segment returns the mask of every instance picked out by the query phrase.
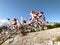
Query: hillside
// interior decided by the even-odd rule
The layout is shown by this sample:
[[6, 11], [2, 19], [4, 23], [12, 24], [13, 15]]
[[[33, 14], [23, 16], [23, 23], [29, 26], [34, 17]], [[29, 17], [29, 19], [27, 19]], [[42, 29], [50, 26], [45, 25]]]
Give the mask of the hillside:
[[[29, 33], [25, 36], [15, 35], [17, 36], [15, 36], [13, 41], [9, 43], [10, 40], [8, 40], [1, 45], [6, 45], [4, 44], [9, 45], [34, 45], [32, 44], [37, 45], [39, 44], [40, 45], [46, 41], [48, 40], [52, 40], [53, 38], [60, 37], [60, 28], [53, 28], [55, 29], [51, 29], [42, 31], [37, 32]], [[7, 43], [9, 44], [6, 44]]]

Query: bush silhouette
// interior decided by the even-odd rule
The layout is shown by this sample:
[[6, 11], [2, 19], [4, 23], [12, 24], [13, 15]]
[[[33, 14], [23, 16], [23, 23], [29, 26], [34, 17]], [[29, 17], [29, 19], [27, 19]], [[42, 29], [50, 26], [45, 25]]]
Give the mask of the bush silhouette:
[[60, 27], [60, 23], [55, 23], [54, 26], [55, 28]]
[[51, 29], [55, 27], [51, 25], [46, 25], [47, 27], [47, 29]]

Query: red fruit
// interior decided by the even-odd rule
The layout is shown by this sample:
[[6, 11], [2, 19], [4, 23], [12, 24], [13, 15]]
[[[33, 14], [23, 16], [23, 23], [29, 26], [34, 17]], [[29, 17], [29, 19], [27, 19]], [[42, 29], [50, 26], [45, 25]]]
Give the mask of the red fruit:
[[15, 21], [18, 19], [14, 18], [14, 22]]
[[32, 18], [28, 19], [31, 20], [32, 20]]
[[15, 20], [13, 25], [16, 25], [17, 23]]
[[22, 28], [19, 26], [18, 29], [19, 30]]
[[25, 22], [27, 21], [23, 20], [24, 23], [27, 23]]
[[40, 14], [44, 14], [44, 12], [40, 12]]
[[7, 20], [10, 20], [8, 17]]

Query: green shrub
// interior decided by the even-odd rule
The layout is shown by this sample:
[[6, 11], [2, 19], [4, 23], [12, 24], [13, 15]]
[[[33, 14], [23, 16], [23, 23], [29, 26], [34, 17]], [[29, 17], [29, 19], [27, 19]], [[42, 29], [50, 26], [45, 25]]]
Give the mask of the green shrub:
[[56, 23], [53, 25], [46, 25], [47, 29], [50, 29], [60, 27], [60, 23]]
[[32, 27], [30, 32], [36, 32]]
[[54, 26], [55, 28], [60, 27], [60, 23], [55, 23]]
[[47, 29], [51, 29], [55, 27], [51, 25], [46, 25]]
[[44, 30], [44, 26], [42, 26], [42, 30]]

